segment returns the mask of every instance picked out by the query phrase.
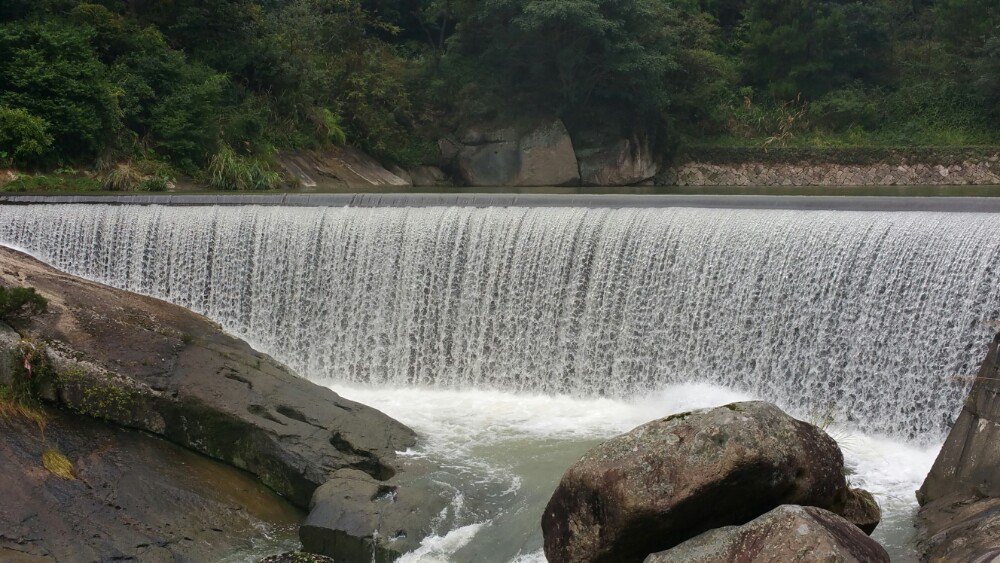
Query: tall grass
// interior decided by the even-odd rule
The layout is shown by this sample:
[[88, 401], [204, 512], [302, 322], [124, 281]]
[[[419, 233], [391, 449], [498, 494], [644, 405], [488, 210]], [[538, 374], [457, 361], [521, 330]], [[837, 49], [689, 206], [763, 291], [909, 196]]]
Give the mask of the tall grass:
[[217, 153], [212, 157], [208, 169], [208, 184], [215, 189], [230, 191], [267, 190], [276, 189], [280, 183], [280, 176], [272, 167], [268, 160], [260, 157], [238, 155], [229, 145], [222, 145]]

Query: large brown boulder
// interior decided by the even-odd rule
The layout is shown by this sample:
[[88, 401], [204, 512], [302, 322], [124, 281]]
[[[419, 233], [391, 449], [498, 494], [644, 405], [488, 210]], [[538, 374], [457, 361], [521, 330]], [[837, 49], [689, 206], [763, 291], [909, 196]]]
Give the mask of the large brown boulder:
[[652, 554], [645, 559], [645, 563], [716, 563], [736, 561], [743, 563], [783, 562], [876, 563], [890, 560], [884, 548], [846, 520], [828, 511], [813, 507], [783, 505], [741, 526], [731, 526], [709, 531], [666, 551]]
[[580, 179], [578, 165], [571, 138], [563, 123], [558, 119], [536, 122], [529, 126], [520, 126], [496, 129], [472, 129], [462, 136], [453, 161], [453, 167], [461, 181], [468, 186], [484, 187], [505, 186], [552, 186], [577, 185]]
[[585, 149], [578, 151], [581, 181], [583, 186], [626, 186], [638, 184], [654, 178], [659, 171], [659, 165], [648, 140], [641, 136], [633, 136], [602, 147]]
[[917, 494], [921, 507], [918, 516], [918, 549], [926, 561], [991, 561], [1000, 557], [1000, 334], [993, 341], [973, 384], [963, 409], [944, 444], [929, 474]]
[[12, 327], [31, 344], [21, 343], [15, 353], [25, 354], [30, 344], [46, 358], [46, 369], [37, 369], [33, 379], [43, 397], [80, 414], [148, 432], [250, 472], [299, 507], [307, 507], [315, 490], [335, 471], [346, 467], [361, 470], [377, 479], [388, 479], [398, 471], [396, 452], [415, 444], [415, 434], [402, 424], [373, 409], [345, 399], [326, 388], [299, 377], [274, 360], [224, 332], [218, 325], [186, 309], [155, 299], [125, 292], [65, 274], [21, 253], [0, 246], [0, 285], [33, 287], [50, 302], [46, 313], [17, 321]]
[[769, 403], [749, 402], [670, 416], [639, 427], [594, 448], [566, 472], [546, 508], [542, 519], [545, 553], [551, 562], [641, 561], [647, 554], [670, 548], [705, 531], [727, 525], [742, 524], [782, 504], [809, 505], [841, 511], [847, 494], [842, 454], [835, 441], [818, 428], [791, 417]]

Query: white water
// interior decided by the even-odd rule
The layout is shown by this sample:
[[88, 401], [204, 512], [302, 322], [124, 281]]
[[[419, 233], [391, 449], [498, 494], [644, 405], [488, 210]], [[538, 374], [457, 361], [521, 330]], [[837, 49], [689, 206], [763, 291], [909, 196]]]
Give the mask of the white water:
[[958, 410], [967, 387], [952, 376], [974, 373], [992, 333], [985, 321], [1000, 317], [1000, 216], [972, 214], [669, 209], [391, 208], [160, 207], [47, 205], [0, 207], [0, 242], [19, 246], [61, 269], [122, 288], [159, 297], [203, 313], [316, 381], [628, 398], [666, 385], [695, 381], [744, 390], [806, 412], [827, 415], [886, 435], [938, 440]]
[[425, 542], [415, 559], [537, 558], [539, 512], [564, 468], [600, 440], [657, 417], [694, 406], [712, 406], [743, 397], [763, 397], [809, 420], [833, 419], [858, 483], [879, 494], [888, 518], [878, 532], [896, 556], [905, 556], [915, 489], [928, 468], [938, 445], [967, 392], [960, 375], [974, 373], [994, 330], [987, 323], [1000, 317], [1000, 215], [976, 214], [670, 209], [390, 208], [158, 207], [50, 205], [0, 208], [0, 243], [20, 247], [63, 270], [122, 288], [159, 297], [201, 312], [311, 379], [330, 384], [352, 398], [379, 407], [420, 431], [427, 438], [419, 454], [452, 464], [456, 480], [457, 524]]
[[[655, 419], [686, 410], [716, 406], [756, 397], [705, 384], [684, 384], [661, 389], [636, 400], [578, 399], [565, 396], [535, 395], [494, 392], [333, 386], [343, 396], [376, 407], [410, 426], [426, 437], [419, 450], [408, 453], [448, 465], [450, 471], [440, 477], [462, 493], [461, 509], [451, 528], [425, 540], [422, 548], [403, 560], [408, 562], [487, 561], [543, 561], [539, 526], [542, 511], [564, 470], [590, 448], [601, 441]], [[913, 534], [912, 516], [917, 507], [914, 493], [929, 470], [940, 446], [917, 446], [835, 425], [827, 429], [843, 448], [852, 485], [871, 491], [883, 509], [883, 520], [873, 537], [885, 546], [896, 561], [914, 559], [911, 541]]]

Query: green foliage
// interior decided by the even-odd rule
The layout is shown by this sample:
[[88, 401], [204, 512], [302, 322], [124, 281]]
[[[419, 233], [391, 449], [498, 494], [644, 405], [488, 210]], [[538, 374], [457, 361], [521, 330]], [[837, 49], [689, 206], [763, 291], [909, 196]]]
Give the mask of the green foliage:
[[800, 94], [811, 100], [857, 81], [868, 84], [878, 84], [884, 77], [889, 48], [889, 41], [885, 16], [878, 3], [855, 0], [750, 0], [743, 25], [743, 60], [744, 76], [749, 83], [767, 90], [782, 100], [789, 100]]
[[21, 21], [0, 25], [0, 105], [22, 109], [46, 122], [59, 152], [59, 160], [68, 161], [95, 157], [120, 125], [118, 99], [119, 91], [110, 79], [107, 67], [102, 65], [90, 43], [93, 34], [87, 27], [77, 27], [55, 20], [37, 22]]
[[[575, 139], [599, 142], [634, 133], [647, 134], [662, 151], [684, 143], [786, 146], [830, 146], [994, 143], [1000, 141], [1000, 45], [997, 2], [986, 0], [384, 0], [175, 0], [168, 2], [112, 2], [108, 0], [8, 0], [0, 3], [0, 165], [44, 170], [67, 165], [159, 161], [172, 169], [156, 173], [142, 166], [133, 176], [101, 178], [116, 189], [163, 190], [176, 172], [212, 180], [213, 186], [228, 189], [271, 189], [279, 184], [272, 161], [274, 150], [316, 149], [349, 143], [388, 163], [411, 165], [434, 161], [436, 140], [474, 123], [510, 124], [543, 116], [562, 117]], [[0, 186], [0, 190], [94, 189], [97, 182], [86, 175], [24, 177]]]
[[96, 191], [101, 189], [101, 182], [91, 177], [71, 174], [49, 175], [40, 174], [36, 175], [19, 175], [12, 181], [0, 184], [0, 192], [18, 193], [31, 192], [77, 192]]
[[810, 104], [808, 108], [808, 114], [811, 121], [815, 124], [833, 131], [844, 131], [852, 127], [872, 128], [876, 126], [879, 118], [879, 114], [875, 96], [858, 87], [852, 87], [832, 91]]
[[279, 186], [280, 178], [278, 174], [264, 158], [240, 155], [227, 145], [223, 145], [212, 158], [208, 168], [208, 182], [211, 187], [221, 190], [268, 190], [275, 189]]
[[9, 288], [0, 286], [0, 321], [9, 322], [16, 319], [23, 319], [43, 312], [47, 309], [48, 300], [38, 294], [34, 288], [26, 287], [13, 287]]
[[7, 107], [0, 105], [0, 166], [8, 166], [15, 165], [24, 166], [40, 160], [51, 148], [53, 138], [48, 132], [48, 124], [42, 119], [32, 115], [24, 109]]

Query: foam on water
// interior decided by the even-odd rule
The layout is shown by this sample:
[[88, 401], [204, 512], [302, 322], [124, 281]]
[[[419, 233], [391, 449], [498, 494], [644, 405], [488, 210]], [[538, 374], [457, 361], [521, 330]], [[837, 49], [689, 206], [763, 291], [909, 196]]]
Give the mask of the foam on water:
[[[466, 391], [335, 386], [334, 390], [346, 397], [377, 408], [417, 430], [423, 440], [418, 450], [409, 453], [449, 465], [453, 470], [455, 491], [478, 492], [472, 507], [467, 493], [460, 498], [463, 505], [456, 529], [441, 536], [433, 536], [406, 561], [544, 561], [538, 524], [545, 504], [564, 470], [594, 444], [654, 419], [689, 410], [754, 399], [750, 394], [705, 384], [685, 384], [663, 388], [633, 400], [593, 399], [486, 391]], [[923, 447], [834, 425], [827, 430], [842, 446], [852, 485], [871, 491], [883, 508], [883, 520], [875, 535], [897, 561], [912, 559], [913, 514], [917, 507], [914, 494], [933, 463], [939, 445]], [[542, 455], [537, 464], [529, 460]]]

